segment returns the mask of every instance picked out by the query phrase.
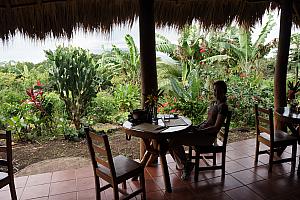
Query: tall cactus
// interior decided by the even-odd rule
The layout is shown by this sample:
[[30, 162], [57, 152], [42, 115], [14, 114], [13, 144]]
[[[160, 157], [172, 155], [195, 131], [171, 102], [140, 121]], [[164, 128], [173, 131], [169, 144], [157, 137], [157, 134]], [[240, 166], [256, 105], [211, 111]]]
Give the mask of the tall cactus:
[[65, 103], [66, 109], [69, 116], [78, 131], [80, 128], [80, 119], [84, 116], [86, 109], [94, 96], [96, 96], [97, 91], [96, 86], [96, 65], [92, 57], [89, 52], [81, 48], [75, 47], [62, 47], [60, 46], [53, 52], [50, 50], [45, 51], [47, 58], [51, 61], [52, 67], [49, 73], [50, 77], [54, 82], [55, 88], [59, 93], [61, 98]]

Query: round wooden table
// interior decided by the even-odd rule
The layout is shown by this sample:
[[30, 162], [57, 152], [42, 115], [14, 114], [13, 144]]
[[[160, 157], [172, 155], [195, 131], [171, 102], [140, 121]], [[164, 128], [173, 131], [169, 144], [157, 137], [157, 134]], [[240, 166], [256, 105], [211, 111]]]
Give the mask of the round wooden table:
[[166, 141], [175, 137], [180, 137], [180, 134], [185, 132], [189, 129], [192, 124], [191, 120], [182, 116], [177, 117], [179, 118], [170, 118], [168, 122], [164, 120], [160, 119], [158, 121], [158, 125], [153, 125], [145, 123], [134, 126], [131, 122], [127, 121], [123, 123], [123, 129], [127, 136], [132, 137], [130, 136], [138, 137], [142, 139], [145, 145], [146, 151], [141, 161], [142, 165], [146, 166], [151, 156], [151, 155], [160, 157], [164, 180], [165, 184], [165, 188], [167, 192], [172, 192], [169, 174], [166, 158], [166, 154], [168, 150], [168, 145]]

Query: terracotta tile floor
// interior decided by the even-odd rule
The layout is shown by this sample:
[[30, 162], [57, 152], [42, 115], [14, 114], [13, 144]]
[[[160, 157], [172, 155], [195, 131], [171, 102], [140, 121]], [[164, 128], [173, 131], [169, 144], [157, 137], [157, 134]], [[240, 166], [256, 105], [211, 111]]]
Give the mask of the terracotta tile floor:
[[[168, 194], [164, 189], [164, 184], [160, 164], [154, 167], [147, 167], [145, 171], [147, 194], [147, 199], [182, 199], [186, 200], [193, 199], [214, 199], [253, 200], [270, 199], [274, 200], [278, 199], [282, 200], [286, 199], [293, 200], [300, 199], [300, 178], [295, 175], [290, 175], [290, 164], [275, 165], [272, 173], [268, 174], [268, 156], [260, 156], [258, 165], [254, 166], [254, 160], [255, 140], [252, 139], [229, 144], [228, 148], [225, 180], [223, 183], [220, 178], [221, 170], [200, 172], [198, 182], [194, 182], [193, 172], [189, 181], [182, 181], [180, 178], [180, 171], [176, 170], [175, 164], [170, 155], [167, 155], [170, 176], [173, 192]], [[15, 178], [18, 199], [23, 200], [95, 200], [95, 193], [93, 175], [91, 166], [82, 168], [34, 175]], [[0, 200], [10, 200], [10, 195], [8, 187], [5, 187], [0, 190]], [[109, 200], [113, 198], [111, 188], [101, 193], [102, 199]], [[139, 183], [131, 180], [127, 182], [127, 191], [135, 190]], [[290, 150], [288, 148], [283, 156], [289, 156]], [[140, 200], [140, 197], [135, 198]]]

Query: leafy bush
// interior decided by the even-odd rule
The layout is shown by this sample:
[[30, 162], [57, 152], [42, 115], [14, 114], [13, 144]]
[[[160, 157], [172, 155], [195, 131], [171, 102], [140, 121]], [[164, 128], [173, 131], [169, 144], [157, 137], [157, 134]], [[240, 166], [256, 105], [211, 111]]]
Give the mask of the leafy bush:
[[59, 46], [53, 53], [51, 50], [45, 51], [46, 55], [50, 62], [51, 62], [52, 68], [49, 72], [50, 77], [53, 82], [54, 80], [55, 88], [59, 93], [61, 98], [65, 103], [66, 109], [69, 116], [76, 129], [79, 130], [81, 126], [81, 118], [86, 114], [86, 110], [91, 102], [93, 97], [95, 97], [97, 92], [96, 71], [97, 66], [89, 52], [81, 48], [71, 47], [63, 47]]
[[272, 79], [267, 80], [263, 80], [259, 77], [251, 76], [253, 77], [242, 78], [236, 77], [232, 77], [228, 82], [228, 103], [233, 111], [233, 116], [232, 125], [233, 127], [242, 126], [248, 126], [252, 127], [255, 125], [254, 116], [253, 118], [254, 111], [253, 111], [255, 103], [259, 103], [261, 106], [268, 107], [273, 107], [274, 98], [273, 91], [273, 83]]
[[204, 119], [207, 109], [207, 103], [203, 101], [188, 101], [186, 102], [175, 102], [175, 107], [177, 111], [178, 111], [183, 114], [182, 115], [186, 116], [192, 120], [193, 124], [197, 124], [201, 123]]
[[140, 90], [136, 85], [128, 84], [123, 85], [119, 84], [121, 85], [117, 85], [115, 90], [114, 92], [114, 96], [116, 104], [118, 107], [120, 111], [131, 111], [134, 109], [138, 108], [140, 104], [140, 99], [141, 97], [139, 92]]
[[110, 122], [113, 118], [113, 117], [117, 112], [117, 107], [115, 104], [114, 97], [107, 92], [103, 91], [97, 94], [96, 99], [95, 97], [91, 103], [91, 105], [88, 110], [87, 118], [89, 124], [94, 124], [95, 122], [102, 123]]

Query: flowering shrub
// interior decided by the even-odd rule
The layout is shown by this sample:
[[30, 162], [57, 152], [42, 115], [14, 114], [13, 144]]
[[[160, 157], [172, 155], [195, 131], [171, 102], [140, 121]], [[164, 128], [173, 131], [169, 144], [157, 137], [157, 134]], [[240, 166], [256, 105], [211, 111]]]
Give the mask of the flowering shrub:
[[175, 107], [174, 102], [176, 102], [176, 99], [175, 96], [173, 100], [169, 100], [168, 102], [168, 100], [164, 103], [163, 103], [157, 108], [157, 112], [162, 113], [176, 113], [177, 111]]
[[148, 116], [148, 120], [152, 119], [152, 117], [156, 118], [158, 107], [161, 106], [161, 103], [159, 103], [159, 98], [163, 96], [163, 93], [164, 91], [160, 89], [156, 90], [158, 91], [154, 91], [150, 94], [146, 96], [145, 107], [146, 111], [147, 109]]
[[43, 114], [41, 115], [45, 115], [47, 114], [44, 108], [43, 107], [43, 102], [45, 99], [45, 97], [43, 95], [43, 90], [41, 82], [38, 80], [35, 86], [30, 88], [26, 90], [26, 92], [29, 97], [29, 99], [25, 100], [24, 103], [31, 105], [32, 105], [38, 110]]

